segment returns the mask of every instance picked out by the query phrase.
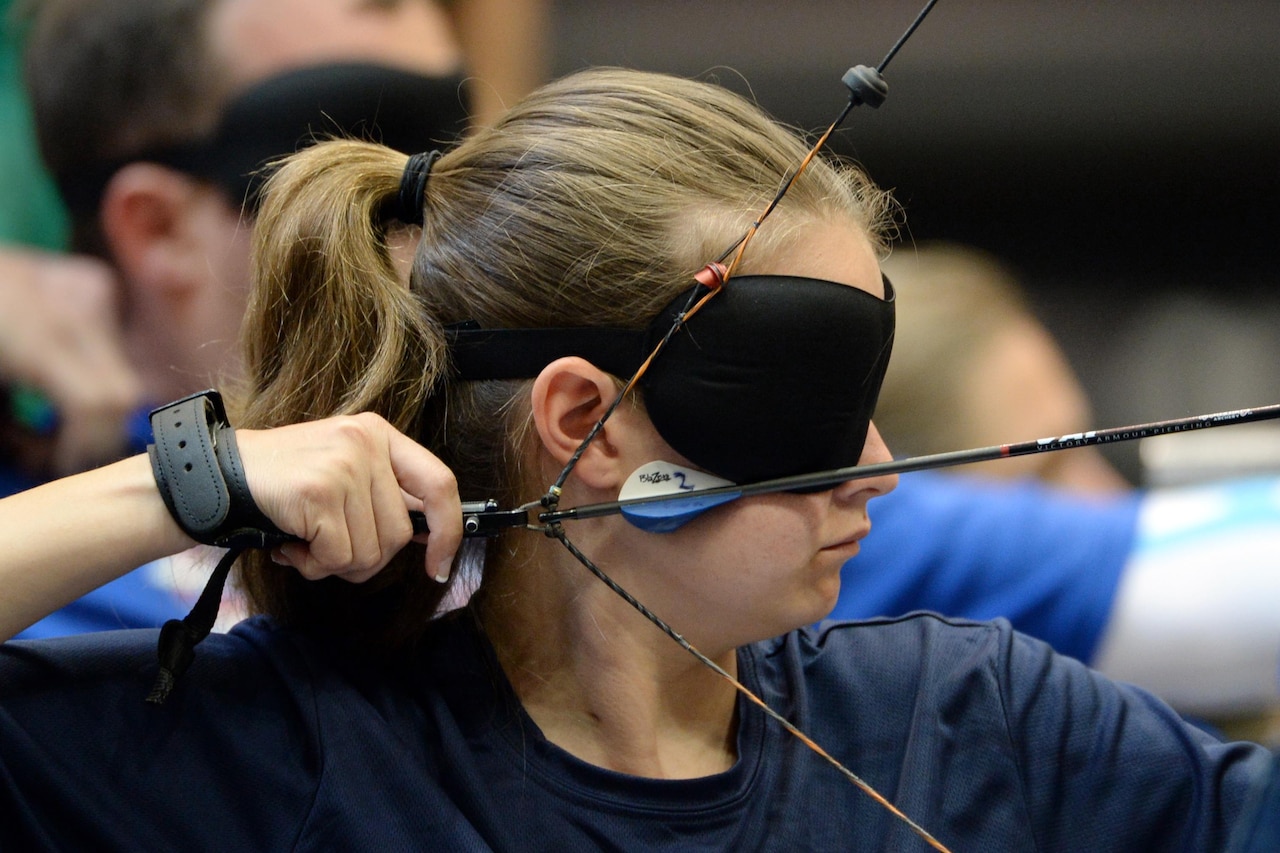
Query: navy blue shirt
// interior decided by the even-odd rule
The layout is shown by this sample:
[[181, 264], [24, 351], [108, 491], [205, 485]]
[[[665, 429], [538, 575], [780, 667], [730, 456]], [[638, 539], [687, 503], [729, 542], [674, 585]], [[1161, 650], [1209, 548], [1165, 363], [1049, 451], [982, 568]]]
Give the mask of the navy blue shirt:
[[[323, 645], [257, 618], [207, 640], [166, 705], [143, 703], [155, 670], [155, 631], [8, 643], [0, 649], [0, 849], [405, 850], [924, 850], [924, 843], [827, 764], [744, 700], [738, 706], [737, 763], [725, 773], [687, 781], [630, 777], [582, 762], [547, 741], [520, 707], [475, 621], [465, 609], [434, 622], [421, 663], [406, 679], [386, 679], [327, 654]], [[1000, 622], [977, 624], [921, 615], [801, 631], [739, 650], [740, 674], [747, 685], [953, 850], [1220, 850], [1253, 781], [1264, 777], [1270, 761], [1260, 746], [1216, 743], [1141, 690], [1117, 685]]]

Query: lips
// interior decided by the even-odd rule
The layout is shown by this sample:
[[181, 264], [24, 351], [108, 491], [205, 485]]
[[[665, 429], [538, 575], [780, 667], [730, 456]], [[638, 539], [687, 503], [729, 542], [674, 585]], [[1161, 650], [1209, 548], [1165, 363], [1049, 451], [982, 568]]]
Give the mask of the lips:
[[870, 525], [869, 523], [843, 538], [826, 546], [820, 550], [826, 551], [847, 549], [855, 546], [870, 533]]

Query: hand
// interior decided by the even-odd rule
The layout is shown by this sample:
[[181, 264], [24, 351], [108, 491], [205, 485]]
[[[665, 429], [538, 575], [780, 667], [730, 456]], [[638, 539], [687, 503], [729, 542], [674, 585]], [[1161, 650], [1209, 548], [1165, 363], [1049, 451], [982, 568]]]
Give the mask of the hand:
[[58, 411], [60, 425], [53, 448], [52, 470], [59, 475], [80, 471], [119, 457], [126, 446], [126, 418], [142, 404], [141, 383], [126, 360], [118, 318], [118, 287], [110, 267], [97, 260], [7, 248], [0, 250], [0, 384], [24, 384], [45, 395]]
[[[375, 414], [365, 413], [264, 430], [237, 430], [236, 436], [251, 493], [261, 510], [283, 531], [306, 541], [286, 544], [273, 551], [273, 558], [313, 580], [333, 574], [358, 583], [372, 577], [410, 540], [426, 543], [426, 572], [437, 581], [445, 582], [462, 539], [462, 511], [455, 476], [439, 459]], [[426, 516], [430, 533], [414, 537], [408, 510], [422, 510]]]

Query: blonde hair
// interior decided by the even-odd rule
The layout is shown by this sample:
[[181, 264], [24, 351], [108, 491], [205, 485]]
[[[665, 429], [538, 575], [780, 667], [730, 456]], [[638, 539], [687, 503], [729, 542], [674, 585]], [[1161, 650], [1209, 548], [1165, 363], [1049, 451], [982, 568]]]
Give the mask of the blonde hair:
[[[527, 382], [450, 382], [443, 328], [447, 324], [472, 319], [487, 327], [642, 326], [690, 283], [694, 273], [736, 240], [805, 154], [806, 145], [745, 100], [715, 85], [649, 73], [602, 68], [569, 76], [535, 92], [495, 124], [444, 154], [434, 166], [424, 195], [425, 219], [407, 290], [398, 279], [387, 250], [384, 219], [397, 194], [406, 156], [375, 145], [349, 141], [324, 142], [289, 158], [268, 184], [256, 230], [253, 285], [245, 332], [249, 386], [243, 423], [262, 427], [371, 409], [420, 440], [454, 469], [464, 498], [522, 499], [520, 463], [528, 448]], [[372, 640], [378, 648], [402, 649], [412, 642], [442, 593], [422, 571], [420, 546], [411, 546], [374, 580], [357, 588], [338, 581], [310, 583], [261, 559], [248, 564], [243, 580], [255, 607], [297, 624]], [[887, 198], [859, 171], [818, 160], [798, 181], [747, 257], [802, 238], [805, 223], [833, 219], [856, 222], [879, 245], [890, 207]]]

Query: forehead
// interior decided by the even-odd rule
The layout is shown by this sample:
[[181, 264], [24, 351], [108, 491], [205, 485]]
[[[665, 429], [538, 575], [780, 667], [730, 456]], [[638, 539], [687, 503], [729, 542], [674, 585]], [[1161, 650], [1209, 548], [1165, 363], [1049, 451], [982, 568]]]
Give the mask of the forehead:
[[877, 256], [864, 230], [856, 223], [839, 220], [828, 220], [805, 225], [794, 232], [794, 236], [781, 246], [769, 249], [753, 259], [750, 269], [751, 274], [785, 275], [822, 279], [857, 287], [881, 298], [885, 295]]
[[402, 0], [386, 2], [371, 0], [222, 0], [212, 10], [209, 23], [211, 48], [229, 71], [233, 91], [280, 72], [319, 63], [342, 61], [377, 61], [382, 64], [433, 75], [449, 74], [459, 67], [462, 55], [445, 11], [432, 0]]

